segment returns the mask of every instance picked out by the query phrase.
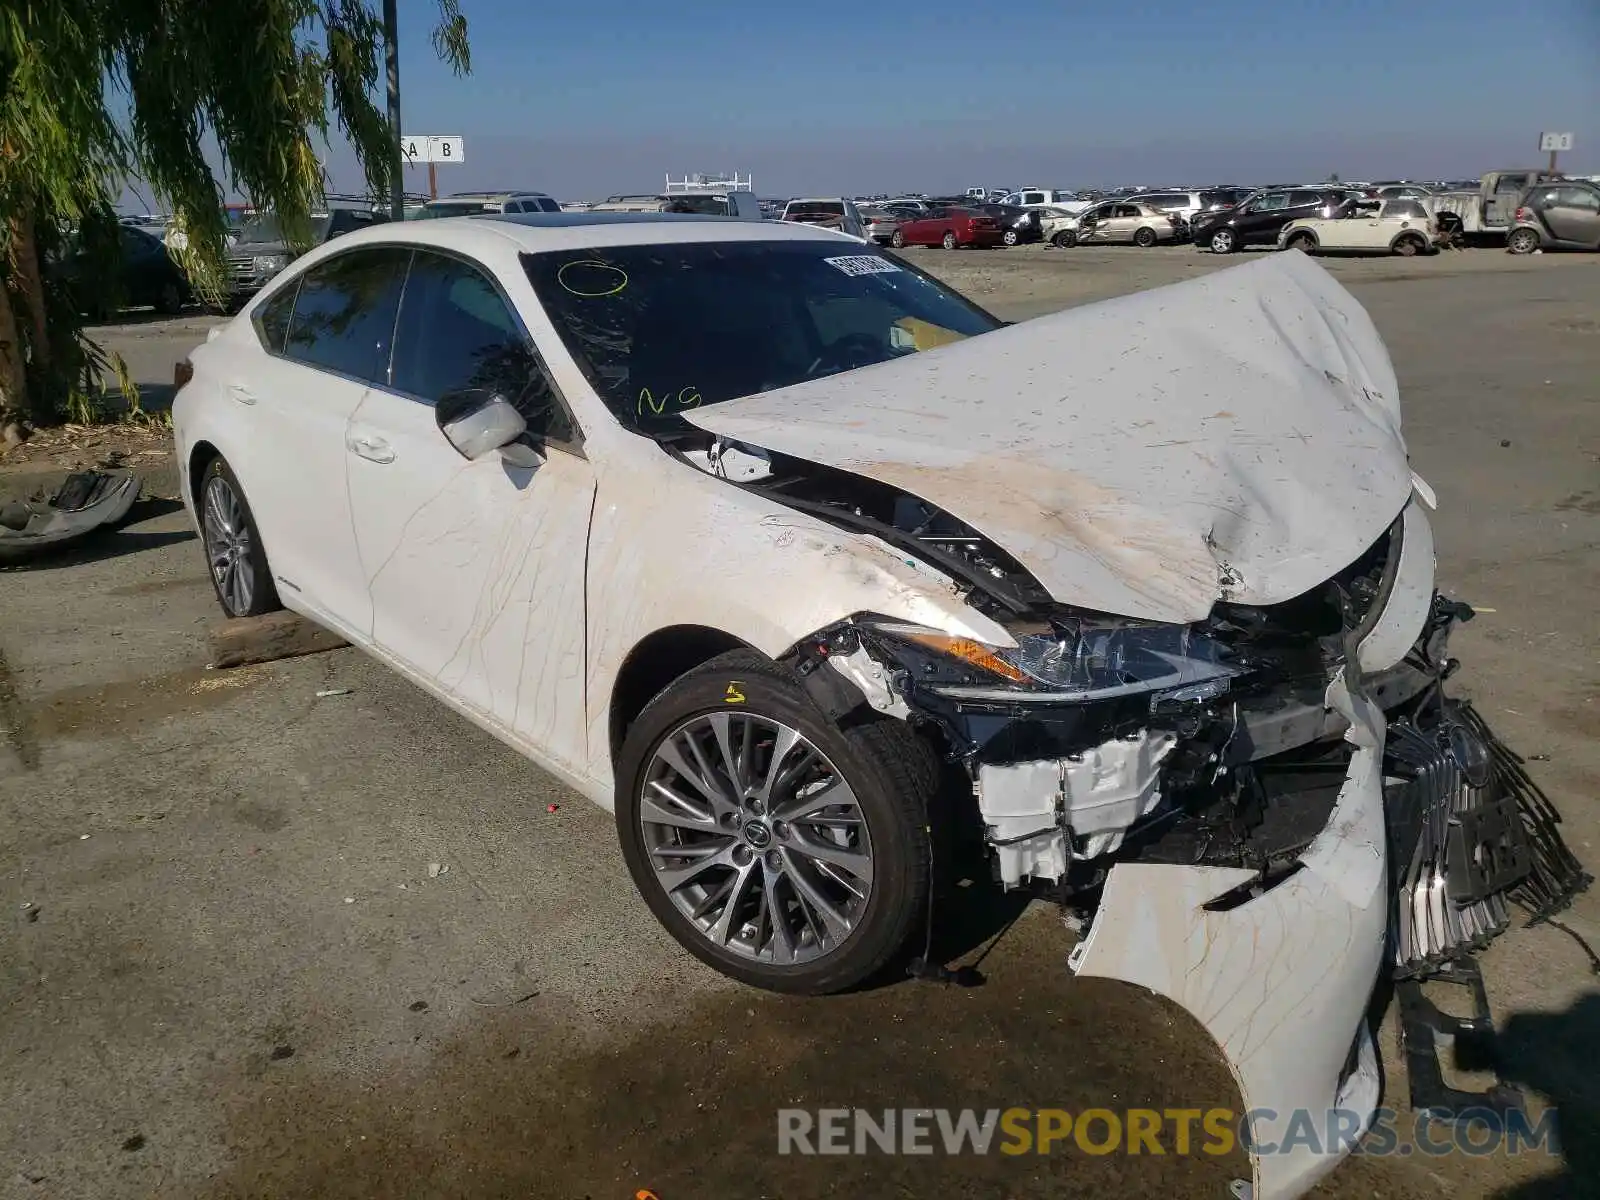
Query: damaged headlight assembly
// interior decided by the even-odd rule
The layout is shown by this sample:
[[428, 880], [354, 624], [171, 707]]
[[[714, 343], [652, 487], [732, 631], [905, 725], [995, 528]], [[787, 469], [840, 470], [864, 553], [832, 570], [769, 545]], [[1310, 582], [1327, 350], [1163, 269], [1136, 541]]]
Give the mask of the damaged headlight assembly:
[[1073, 613], [1055, 616], [1045, 627], [1014, 632], [1016, 647], [994, 646], [914, 625], [884, 621], [865, 621], [864, 626], [890, 642], [930, 652], [921, 665], [919, 685], [952, 700], [1063, 703], [1088, 703], [1147, 694], [1153, 701], [1201, 701], [1222, 695], [1249, 668], [1231, 659], [1227, 648], [1194, 626], [1149, 622], [1089, 613]]

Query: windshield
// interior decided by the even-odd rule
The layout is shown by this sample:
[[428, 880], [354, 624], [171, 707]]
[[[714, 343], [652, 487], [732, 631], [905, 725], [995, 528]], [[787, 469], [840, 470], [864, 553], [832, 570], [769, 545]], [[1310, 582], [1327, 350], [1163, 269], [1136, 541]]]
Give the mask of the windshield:
[[[243, 244], [280, 243], [286, 240], [276, 217], [273, 213], [261, 213], [249, 217], [239, 226], [236, 242]], [[310, 218], [311, 244], [320, 244], [323, 240], [330, 221], [329, 215], [325, 214]]]
[[530, 281], [564, 343], [608, 407], [626, 427], [649, 434], [684, 429], [681, 412], [882, 362], [999, 328], [999, 321], [921, 272], [881, 254], [831, 241], [684, 243], [565, 251], [523, 256]]

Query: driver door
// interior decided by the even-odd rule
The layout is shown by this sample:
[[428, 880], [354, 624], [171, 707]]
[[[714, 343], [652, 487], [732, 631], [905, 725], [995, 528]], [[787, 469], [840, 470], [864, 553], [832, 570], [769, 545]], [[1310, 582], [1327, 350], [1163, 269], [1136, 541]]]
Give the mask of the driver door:
[[[572, 420], [556, 394], [525, 326], [487, 271], [464, 259], [418, 248], [405, 283], [387, 378], [369, 391], [351, 421], [348, 440], [350, 502], [359, 554], [372, 604], [372, 637], [378, 649], [489, 722], [509, 730], [558, 760], [579, 764], [587, 757], [583, 686], [585, 675], [584, 565], [595, 480]], [[469, 461], [448, 442], [435, 421], [435, 402], [468, 387], [502, 394], [526, 419], [535, 466], [517, 465], [497, 452]]]

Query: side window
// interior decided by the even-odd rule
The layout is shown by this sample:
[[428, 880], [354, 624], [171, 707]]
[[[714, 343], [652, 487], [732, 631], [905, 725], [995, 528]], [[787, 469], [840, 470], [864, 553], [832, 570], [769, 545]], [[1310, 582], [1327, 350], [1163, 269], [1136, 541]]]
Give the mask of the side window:
[[559, 203], [554, 198], [548, 197], [540, 197], [537, 203], [538, 211], [558, 213], [562, 211]]
[[258, 336], [267, 350], [273, 353], [283, 353], [289, 324], [300, 282], [297, 280], [282, 288], [259, 308], [254, 315], [254, 322]]
[[1566, 187], [1559, 190], [1556, 202], [1559, 206], [1588, 211], [1600, 211], [1600, 194], [1585, 188]]
[[523, 203], [519, 201], [510, 201], [503, 204], [502, 213], [512, 214], [524, 211]]
[[315, 266], [303, 275], [288, 326], [283, 352], [295, 361], [369, 382], [386, 383], [390, 347], [410, 249], [397, 247], [380, 247], [341, 254]]
[[480, 270], [455, 258], [418, 250], [408, 279], [396, 331], [392, 388], [432, 404], [451, 392], [477, 388], [504, 396], [522, 413], [532, 434], [555, 441], [573, 441], [573, 429], [533, 349], [499, 291]]
[[1282, 210], [1288, 207], [1290, 197], [1285, 193], [1271, 193], [1258, 198], [1253, 207], [1255, 211], [1265, 212]]

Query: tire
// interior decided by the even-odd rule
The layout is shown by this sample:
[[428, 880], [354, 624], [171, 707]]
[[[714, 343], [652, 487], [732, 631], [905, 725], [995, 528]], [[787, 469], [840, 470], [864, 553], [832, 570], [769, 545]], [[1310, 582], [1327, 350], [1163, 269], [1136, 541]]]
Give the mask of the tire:
[[1064, 230], [1055, 234], [1052, 240], [1052, 244], [1059, 248], [1066, 249], [1076, 247], [1078, 238], [1075, 231], [1069, 230]]
[[158, 313], [169, 316], [178, 314], [182, 311], [184, 297], [182, 289], [176, 281], [170, 281], [162, 285], [157, 295], [154, 307]]
[[959, 244], [956, 235], [952, 232], [946, 232], [943, 237], [942, 241], [942, 245], [945, 250], [953, 250], [957, 249]]
[[1541, 238], [1537, 230], [1527, 226], [1521, 226], [1512, 230], [1507, 239], [1507, 249], [1509, 253], [1517, 255], [1527, 255], [1540, 248]]
[[218, 455], [208, 465], [202, 475], [195, 500], [209, 572], [220, 605], [229, 617], [255, 616], [282, 608], [258, 530], [242, 488], [225, 459]]
[[1401, 256], [1410, 257], [1420, 254], [1426, 245], [1418, 238], [1411, 235], [1404, 235], [1395, 241], [1392, 247], [1394, 253]]
[[1006, 247], [1013, 247], [1020, 243], [1020, 237], [1017, 231], [1008, 229], [1003, 233], [1003, 242]]
[[1308, 255], [1315, 254], [1318, 249], [1318, 242], [1314, 235], [1307, 232], [1297, 232], [1288, 239], [1285, 245], [1285, 249], [1292, 250], [1299, 250]]
[[891, 237], [890, 243], [894, 249], [903, 249], [906, 245], [903, 233], [897, 229]]
[[1141, 248], [1152, 248], [1157, 244], [1158, 238], [1155, 230], [1148, 227], [1142, 227], [1135, 231], [1133, 240], [1135, 245]]
[[1239, 249], [1239, 239], [1233, 231], [1228, 229], [1221, 229], [1214, 232], [1211, 236], [1209, 242], [1210, 249], [1216, 254], [1229, 254], [1235, 252]]
[[[656, 918], [690, 953], [726, 975], [769, 991], [816, 995], [846, 990], [871, 978], [899, 958], [926, 914], [931, 867], [927, 812], [940, 778], [934, 754], [906, 723], [885, 717], [843, 730], [815, 708], [792, 672], [751, 651], [732, 651], [679, 678], [651, 701], [628, 731], [618, 761], [615, 813], [621, 849], [636, 887]], [[733, 757], [768, 754], [778, 738], [794, 735], [777, 778], [785, 796], [765, 808], [751, 787], [772, 765], [770, 761], [752, 771], [737, 808], [725, 794], [714, 799], [668, 758], [706, 776], [728, 763], [718, 781], [745, 774], [718, 746], [726, 745]], [[831, 806], [828, 826], [850, 840], [847, 847], [820, 841], [819, 826], [777, 818], [776, 811], [799, 813], [813, 770], [836, 781], [808, 795], [838, 795], [841, 782], [848, 801]], [[836, 925], [802, 898], [804, 886], [819, 890], [849, 926]], [[802, 848], [826, 849], [837, 875], [824, 878]], [[664, 853], [688, 845], [724, 847], [692, 856]], [[864, 881], [843, 864], [844, 859], [871, 864]], [[674, 807], [659, 802], [658, 784], [678, 798]], [[783, 918], [770, 920], [769, 889]], [[645, 821], [650, 814], [677, 818], [673, 824]], [[838, 874], [854, 880], [852, 891], [839, 884]], [[803, 742], [817, 755], [802, 757]]]

